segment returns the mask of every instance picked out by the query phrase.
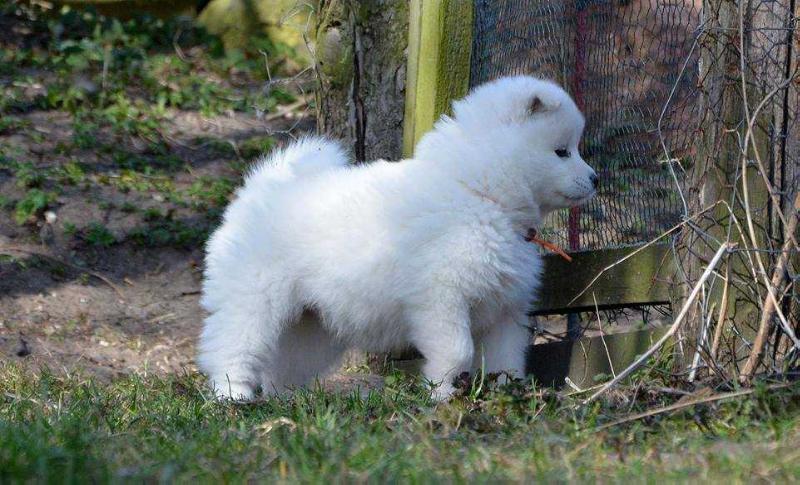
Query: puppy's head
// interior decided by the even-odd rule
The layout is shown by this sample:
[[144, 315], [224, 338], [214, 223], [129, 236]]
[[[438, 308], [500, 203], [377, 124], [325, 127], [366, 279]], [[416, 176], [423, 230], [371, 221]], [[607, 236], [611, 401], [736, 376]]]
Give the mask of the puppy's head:
[[481, 153], [496, 154], [494, 161], [485, 159], [485, 163], [499, 163], [498, 169], [509, 171], [530, 189], [536, 203], [545, 211], [582, 204], [595, 195], [598, 182], [597, 174], [581, 157], [578, 146], [585, 124], [584, 118], [569, 95], [556, 84], [527, 76], [501, 78], [476, 88], [465, 98], [454, 103], [453, 120], [465, 137], [481, 145]]

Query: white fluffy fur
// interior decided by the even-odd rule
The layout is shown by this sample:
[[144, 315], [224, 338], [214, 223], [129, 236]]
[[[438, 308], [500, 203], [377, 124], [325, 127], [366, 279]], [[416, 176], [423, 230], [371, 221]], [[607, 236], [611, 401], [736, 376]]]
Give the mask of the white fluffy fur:
[[[542, 267], [537, 248], [522, 237], [551, 210], [583, 203], [594, 195], [594, 172], [580, 157], [577, 147], [585, 121], [568, 94], [552, 83], [520, 75], [485, 84], [454, 105], [454, 117], [443, 117], [416, 147], [414, 158], [397, 163], [382, 161], [352, 167], [339, 144], [319, 137], [307, 138], [274, 153], [256, 166], [225, 212], [224, 221], [208, 242], [202, 304], [209, 313], [200, 340], [199, 364], [220, 396], [250, 399], [259, 385], [267, 392], [280, 392], [288, 386], [307, 384], [333, 367], [344, 350], [350, 347], [379, 352], [414, 346], [425, 356], [424, 376], [437, 385], [436, 396], [445, 399], [453, 390], [452, 381], [459, 373], [483, 367], [488, 372], [505, 370], [518, 375], [524, 371], [524, 349], [529, 341], [526, 316], [539, 281]], [[568, 149], [569, 157], [557, 156], [556, 149]]]

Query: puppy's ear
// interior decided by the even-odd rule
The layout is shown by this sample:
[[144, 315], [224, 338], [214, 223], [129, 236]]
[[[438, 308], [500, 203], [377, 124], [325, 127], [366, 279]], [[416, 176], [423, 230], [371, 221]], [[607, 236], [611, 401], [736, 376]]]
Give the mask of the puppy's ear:
[[547, 110], [546, 106], [538, 96], [535, 96], [530, 102], [528, 108], [528, 115], [534, 115], [540, 113]]
[[543, 113], [549, 111], [558, 109], [561, 103], [557, 102], [554, 104], [546, 104], [542, 99], [535, 95], [530, 102], [528, 108], [528, 114], [532, 116]]

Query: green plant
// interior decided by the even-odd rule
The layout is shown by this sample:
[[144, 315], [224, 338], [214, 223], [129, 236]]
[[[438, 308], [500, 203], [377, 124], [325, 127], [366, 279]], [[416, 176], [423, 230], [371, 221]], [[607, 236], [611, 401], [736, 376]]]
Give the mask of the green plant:
[[133, 229], [127, 236], [136, 244], [145, 247], [163, 247], [168, 246], [188, 249], [202, 247], [209, 234], [210, 229], [207, 225], [197, 226], [191, 226], [181, 220], [173, 220], [171, 215], [163, 216], [155, 211], [150, 213], [150, 217], [146, 215], [147, 223]]
[[91, 149], [97, 147], [97, 134], [100, 128], [98, 124], [91, 120], [87, 116], [77, 115], [74, 119], [72, 141], [76, 147], [82, 149]]
[[63, 230], [65, 235], [69, 236], [73, 236], [78, 233], [77, 232], [77, 226], [73, 223], [65, 221], [63, 224]]
[[22, 225], [26, 223], [35, 221], [36, 218], [41, 215], [51, 202], [55, 199], [55, 195], [51, 193], [47, 193], [39, 189], [30, 189], [23, 198], [16, 203], [15, 210], [15, 220], [17, 224]]
[[242, 157], [246, 159], [254, 158], [268, 153], [272, 150], [275, 144], [275, 138], [268, 136], [258, 137], [249, 138], [240, 145], [239, 149]]
[[201, 177], [194, 181], [187, 191], [187, 193], [193, 200], [195, 207], [202, 209], [210, 207], [224, 207], [228, 202], [230, 194], [234, 191], [235, 185], [232, 180], [224, 178]]
[[125, 213], [136, 213], [138, 210], [137, 206], [130, 202], [125, 201], [120, 208], [121, 211]]
[[84, 240], [90, 245], [98, 247], [109, 247], [116, 243], [116, 238], [102, 223], [96, 222], [91, 222], [86, 229], [84, 233]]
[[16, 163], [16, 170], [15, 174], [18, 186], [24, 188], [40, 187], [45, 179], [45, 171], [37, 168], [30, 162]]
[[85, 181], [86, 174], [80, 163], [75, 161], [71, 161], [59, 167], [56, 171], [56, 174], [60, 182], [72, 185], [77, 185]]

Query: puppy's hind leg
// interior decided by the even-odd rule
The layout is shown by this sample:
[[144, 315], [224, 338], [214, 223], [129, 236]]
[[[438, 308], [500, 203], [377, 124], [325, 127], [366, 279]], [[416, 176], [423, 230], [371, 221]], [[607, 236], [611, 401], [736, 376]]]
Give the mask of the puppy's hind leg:
[[288, 388], [313, 384], [315, 379], [321, 379], [338, 364], [347, 347], [336, 341], [333, 337], [321, 324], [316, 314], [312, 312], [304, 312], [300, 319], [285, 328], [279, 339], [274, 359], [264, 375], [263, 387], [265, 392], [281, 392]]
[[274, 358], [277, 341], [282, 329], [292, 317], [292, 309], [288, 291], [279, 291], [275, 289], [269, 292], [240, 288], [239, 291], [228, 293], [224, 302], [213, 310], [210, 316], [206, 319], [199, 345], [200, 349], [198, 360], [199, 367], [206, 373], [217, 396], [238, 399], [251, 399], [254, 395], [264, 369]]

